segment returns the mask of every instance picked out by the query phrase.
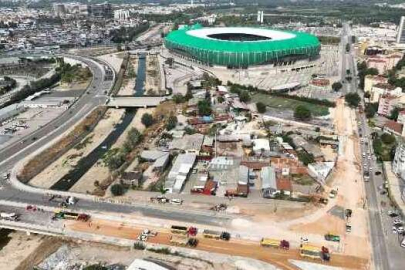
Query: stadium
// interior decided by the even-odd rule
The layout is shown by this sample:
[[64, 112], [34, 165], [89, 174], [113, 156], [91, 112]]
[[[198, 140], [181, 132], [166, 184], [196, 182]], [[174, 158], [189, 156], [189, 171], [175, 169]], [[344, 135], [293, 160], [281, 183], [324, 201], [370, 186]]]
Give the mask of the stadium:
[[246, 68], [250, 66], [261, 65], [281, 65], [292, 64], [300, 60], [312, 60], [318, 58], [321, 46], [319, 40], [314, 36], [306, 33], [289, 31], [272, 30], [263, 28], [243, 27], [229, 27], [205, 28], [198, 24], [191, 27], [187, 26], [181, 29], [170, 32], [165, 39], [165, 47], [173, 53], [209, 66], [225, 66], [229, 68]]

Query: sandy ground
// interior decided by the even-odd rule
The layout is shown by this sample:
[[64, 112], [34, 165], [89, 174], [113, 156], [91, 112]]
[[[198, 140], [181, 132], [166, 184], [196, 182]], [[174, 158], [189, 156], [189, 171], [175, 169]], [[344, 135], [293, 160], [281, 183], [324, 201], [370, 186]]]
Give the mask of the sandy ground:
[[[33, 265], [34, 265], [40, 261], [50, 253], [54, 251], [58, 247], [59, 243], [58, 241], [54, 241], [49, 238], [44, 236], [34, 235], [28, 235], [22, 232], [13, 232], [8, 235], [12, 238], [11, 239], [4, 248], [0, 249], [0, 270], [19, 270], [32, 269]], [[54, 244], [50, 244], [51, 241]]]
[[118, 55], [120, 54], [109, 54], [105, 55], [99, 56], [97, 58], [101, 60], [105, 61], [110, 64], [117, 74], [120, 71], [121, 65], [123, 61], [123, 58]]
[[168, 255], [160, 254], [145, 250], [131, 250], [128, 248], [117, 247], [108, 245], [92, 243], [70, 243], [64, 245], [42, 263], [38, 266], [42, 269], [49, 270], [61, 270], [70, 269], [70, 266], [77, 264], [87, 265], [97, 264], [101, 262], [102, 264], [111, 265], [117, 264], [127, 266], [131, 264], [134, 259], [143, 259], [160, 263], [177, 270], [270, 270], [274, 270], [279, 269], [267, 263], [261, 262], [257, 260], [211, 253], [187, 249], [183, 249], [179, 250], [183, 256], [175, 255]]
[[[269, 249], [261, 247], [258, 242], [238, 239], [231, 239], [230, 242], [202, 238], [201, 233], [196, 237], [200, 240], [196, 249], [224, 254], [253, 258], [270, 263], [283, 269], [297, 269], [288, 260], [290, 259], [301, 260], [298, 250], [294, 248], [287, 250], [272, 249], [269, 253]], [[89, 223], [67, 221], [67, 228], [73, 231], [88, 232], [127, 239], [135, 239], [139, 235], [143, 228], [126, 223], [120, 223], [113, 221], [97, 220], [93, 220]], [[328, 265], [343, 267], [350, 269], [363, 269], [366, 260], [353, 257], [334, 254], [332, 260]], [[148, 242], [160, 244], [171, 245], [169, 241], [170, 237], [169, 230], [161, 229], [156, 237], [149, 238]], [[155, 229], [150, 227], [148, 229]]]
[[[339, 157], [337, 165], [334, 173], [332, 187], [338, 190], [339, 193], [336, 199], [332, 199], [328, 206], [321, 211], [317, 211], [303, 218], [292, 220], [286, 223], [292, 230], [296, 231], [312, 233], [325, 233], [330, 232], [340, 234], [344, 244], [339, 245], [338, 249], [347, 254], [364, 258], [370, 259], [370, 245], [368, 237], [367, 212], [364, 208], [364, 186], [358, 164], [360, 154], [359, 152], [357, 138], [353, 136], [353, 128], [355, 124], [355, 112], [344, 106], [344, 100], [338, 100], [335, 116], [335, 126], [339, 135], [345, 137], [343, 155]], [[329, 214], [325, 211], [331, 209], [332, 206], [340, 206], [345, 209], [349, 208], [353, 210], [353, 215], [350, 221], [352, 228], [352, 233], [345, 233], [345, 221]]]
[[[101, 182], [109, 175], [109, 171], [107, 167], [104, 166], [102, 161], [100, 158], [97, 163], [73, 186], [70, 190], [74, 192], [84, 193], [93, 191], [95, 187], [93, 182], [97, 181]], [[147, 112], [152, 114], [154, 109], [154, 108], [145, 109], [141, 108], [137, 112], [134, 118], [129, 126], [125, 132], [118, 138], [117, 142], [113, 145], [111, 149], [116, 148], [120, 148], [124, 143], [126, 139], [128, 131], [133, 127], [138, 129], [141, 133], [145, 128], [141, 121], [142, 115]]]
[[337, 103], [337, 112], [335, 121], [335, 125], [340, 136], [344, 136], [346, 140], [343, 151], [343, 156], [339, 157], [337, 167], [333, 181], [333, 186], [339, 189], [340, 194], [337, 199], [339, 205], [353, 210], [353, 215], [350, 221], [352, 225], [353, 229], [351, 233], [346, 235], [345, 248], [345, 254], [349, 254], [369, 259], [371, 253], [367, 219], [367, 212], [365, 208], [365, 190], [364, 183], [362, 179], [359, 165], [360, 157], [360, 152], [358, 138], [354, 131], [356, 126], [355, 112], [344, 105], [344, 100], [340, 99]]
[[83, 82], [78, 82], [80, 83], [74, 82], [70, 84], [62, 84], [52, 90], [55, 91], [65, 91], [78, 90], [82, 90], [87, 89], [92, 79], [90, 77], [87, 81]]
[[120, 109], [109, 109], [106, 114], [104, 119], [99, 122], [92, 133], [87, 136], [80, 142], [89, 141], [86, 146], [79, 150], [75, 148], [71, 149], [61, 157], [54, 162], [39, 174], [30, 181], [30, 185], [48, 188], [53, 185], [56, 181], [62, 177], [72, 169], [76, 165], [80, 158], [87, 155], [103, 141], [108, 135], [113, 128], [119, 121], [123, 114], [124, 110]]
[[29, 254], [33, 252], [41, 243], [43, 237], [37, 236], [28, 236], [24, 233], [20, 232], [16, 232], [9, 234], [12, 238], [8, 244], [4, 248], [0, 250], [0, 269], [16, 269], [20, 264], [23, 260], [27, 258]]
[[[145, 86], [146, 94], [151, 94], [153, 93], [158, 94], [161, 89], [160, 82], [161, 82], [160, 77], [160, 70], [159, 63], [157, 55], [148, 55], [146, 58], [146, 75]], [[150, 75], [153, 74], [153, 76]]]
[[[132, 78], [125, 78], [123, 84], [123, 85], [119, 91], [117, 96], [123, 96], [134, 95], [134, 89], [135, 85], [136, 77]], [[129, 65], [132, 65], [133, 71], [134, 69], [135, 74], [137, 74], [138, 68], [138, 57], [136, 56], [131, 56], [130, 59]]]
[[332, 149], [332, 147], [328, 145], [328, 146], [321, 147], [322, 153], [323, 153], [325, 157], [325, 161], [334, 161], [336, 159], [337, 155], [337, 154], [336, 150]]

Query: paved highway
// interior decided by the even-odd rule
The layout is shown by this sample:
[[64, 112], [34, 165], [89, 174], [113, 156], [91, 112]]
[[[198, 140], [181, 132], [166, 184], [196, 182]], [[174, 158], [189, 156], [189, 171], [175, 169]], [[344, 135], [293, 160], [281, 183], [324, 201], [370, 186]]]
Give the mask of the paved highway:
[[87, 64], [93, 73], [93, 79], [86, 92], [77, 102], [60, 116], [41, 128], [28, 135], [21, 140], [0, 150], [0, 172], [4, 172], [8, 171], [18, 162], [41, 147], [48, 142], [56, 138], [65, 132], [76, 123], [97, 106], [106, 103], [107, 97], [103, 94], [112, 87], [114, 81], [104, 81], [104, 71], [101, 65], [92, 60], [82, 57], [74, 56], [74, 58]]
[[[387, 195], [382, 195], [382, 187], [384, 182], [384, 178], [383, 174], [376, 175], [375, 172], [382, 172], [381, 164], [378, 164], [373, 153], [372, 144], [371, 132], [368, 126], [364, 112], [363, 114], [357, 114], [357, 119], [360, 133], [362, 138], [361, 147], [363, 175], [368, 171], [369, 177], [365, 183], [365, 187], [370, 228], [370, 234], [373, 253], [373, 261], [375, 269], [379, 269], [383, 270], [387, 269], [398, 270], [403, 269], [403, 257], [405, 254], [405, 250], [400, 247], [399, 242], [401, 240], [398, 235], [392, 233], [392, 219], [387, 215], [388, 207], [384, 208], [380, 205], [383, 200], [389, 205]], [[356, 92], [363, 96], [361, 91], [358, 91], [357, 70], [355, 63], [355, 54], [353, 46], [348, 54], [346, 51], [346, 43], [351, 44], [350, 32], [350, 26], [344, 23], [343, 28], [341, 48], [342, 50], [342, 68], [341, 72], [342, 81], [344, 81], [346, 76], [346, 70], [349, 69], [352, 77], [352, 81], [344, 83], [343, 93]]]
[[[108, 101], [105, 93], [109, 91], [113, 85], [113, 81], [104, 81], [104, 69], [99, 63], [87, 58], [75, 56], [68, 56], [87, 63], [93, 74], [93, 80], [86, 91], [73, 106], [66, 111], [59, 117], [36, 131], [26, 136], [22, 140], [0, 150], [0, 177], [4, 173], [10, 171], [16, 164], [54, 139], [60, 136], [96, 107]], [[92, 200], [81, 199], [75, 207], [78, 209], [122, 213], [131, 213], [136, 212], [144, 216], [204, 224], [211, 225], [226, 225], [230, 221], [230, 217], [218, 215], [208, 211], [188, 211], [187, 216], [184, 209], [161, 208], [142, 205], [129, 205], [105, 203], [96, 202]], [[28, 204], [41, 205], [50, 205], [44, 198], [42, 194], [33, 193], [19, 190], [12, 186], [10, 182], [6, 182], [0, 180], [4, 182], [0, 184], [0, 200], [7, 200], [13, 202], [20, 202]]]

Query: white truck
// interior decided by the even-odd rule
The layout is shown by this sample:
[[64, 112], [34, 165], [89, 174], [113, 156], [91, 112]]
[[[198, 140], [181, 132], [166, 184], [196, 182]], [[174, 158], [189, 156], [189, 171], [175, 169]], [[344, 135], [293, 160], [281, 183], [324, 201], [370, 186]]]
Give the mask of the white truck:
[[5, 220], [16, 221], [19, 219], [19, 215], [15, 213], [13, 213], [1, 212], [0, 214], [0, 218]]

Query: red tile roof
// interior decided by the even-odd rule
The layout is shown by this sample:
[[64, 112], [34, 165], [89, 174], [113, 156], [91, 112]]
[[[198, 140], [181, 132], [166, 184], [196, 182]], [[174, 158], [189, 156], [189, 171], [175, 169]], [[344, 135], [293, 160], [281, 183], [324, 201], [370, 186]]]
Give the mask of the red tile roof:
[[402, 131], [403, 125], [394, 121], [390, 120], [386, 122], [384, 126], [385, 127], [391, 130], [400, 134], [402, 133]]
[[276, 180], [277, 190], [285, 190], [292, 191], [292, 185], [290, 179], [281, 177], [277, 177]]

